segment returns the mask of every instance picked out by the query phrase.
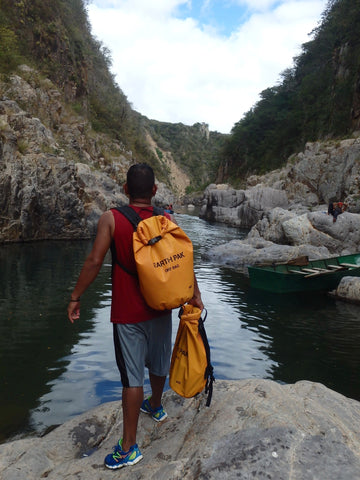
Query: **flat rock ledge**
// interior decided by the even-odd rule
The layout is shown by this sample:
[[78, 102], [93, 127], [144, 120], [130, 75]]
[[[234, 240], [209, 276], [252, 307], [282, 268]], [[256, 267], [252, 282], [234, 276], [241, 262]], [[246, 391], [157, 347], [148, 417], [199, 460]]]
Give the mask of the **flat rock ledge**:
[[158, 425], [148, 415], [140, 414], [138, 442], [144, 457], [137, 465], [115, 472], [104, 468], [103, 460], [117, 442], [122, 428], [120, 402], [112, 402], [98, 407], [65, 423], [42, 438], [27, 438], [0, 445], [0, 478], [8, 480], [104, 480], [117, 478], [157, 480], [265, 479], [269, 480], [352, 480], [360, 478], [360, 403], [345, 397], [317, 383], [301, 381], [291, 385], [283, 385], [270, 380], [251, 379], [240, 381], [216, 381], [211, 407], [207, 409], [203, 393], [194, 399], [183, 399], [171, 391], [166, 391], [163, 403], [170, 417]]

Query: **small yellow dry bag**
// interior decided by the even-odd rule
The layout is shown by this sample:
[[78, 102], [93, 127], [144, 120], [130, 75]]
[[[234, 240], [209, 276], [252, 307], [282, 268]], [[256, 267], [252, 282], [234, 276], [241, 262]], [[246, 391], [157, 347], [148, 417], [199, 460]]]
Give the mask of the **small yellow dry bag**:
[[204, 321], [201, 317], [201, 309], [188, 304], [180, 308], [179, 316], [180, 320], [176, 338], [173, 349], [171, 361], [169, 381], [171, 388], [182, 397], [190, 398], [198, 394], [204, 390], [208, 394], [206, 406], [210, 406], [214, 381], [213, 370], [210, 359], [210, 349], [204, 325], [207, 314], [206, 310]]

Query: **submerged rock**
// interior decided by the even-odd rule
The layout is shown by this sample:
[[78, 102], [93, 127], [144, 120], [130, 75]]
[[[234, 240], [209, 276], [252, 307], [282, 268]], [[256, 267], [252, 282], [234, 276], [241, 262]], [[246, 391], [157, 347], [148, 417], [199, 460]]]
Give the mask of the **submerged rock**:
[[355, 277], [349, 276], [347, 277], [343, 277], [340, 282], [338, 286], [331, 294], [336, 297], [342, 300], [354, 303], [360, 304], [360, 277]]

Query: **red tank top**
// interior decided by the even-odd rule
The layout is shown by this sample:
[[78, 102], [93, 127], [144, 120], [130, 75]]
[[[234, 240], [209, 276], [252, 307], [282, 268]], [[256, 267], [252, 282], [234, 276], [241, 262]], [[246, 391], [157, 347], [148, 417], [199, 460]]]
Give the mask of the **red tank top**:
[[[126, 269], [135, 274], [134, 276], [124, 271], [120, 266], [115, 263], [112, 276], [112, 293], [111, 316], [111, 322], [125, 324], [130, 324], [142, 322], [168, 313], [168, 311], [159, 311], [151, 309], [146, 303], [140, 291], [138, 280], [136, 273], [136, 268], [132, 244], [132, 235], [134, 230], [132, 224], [119, 212], [115, 209], [111, 209], [115, 222], [115, 228], [113, 238], [117, 259]], [[153, 213], [153, 207], [139, 207], [131, 206], [143, 219], [151, 217]], [[164, 216], [170, 217], [166, 212]]]

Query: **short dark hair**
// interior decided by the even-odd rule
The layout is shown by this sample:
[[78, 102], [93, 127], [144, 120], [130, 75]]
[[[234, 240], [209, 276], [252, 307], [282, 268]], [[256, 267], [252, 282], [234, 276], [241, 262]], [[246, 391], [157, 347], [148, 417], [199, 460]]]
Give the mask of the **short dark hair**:
[[140, 163], [131, 166], [127, 173], [127, 182], [128, 192], [131, 198], [151, 198], [154, 184], [155, 184], [155, 177], [153, 169], [149, 165], [145, 163]]

